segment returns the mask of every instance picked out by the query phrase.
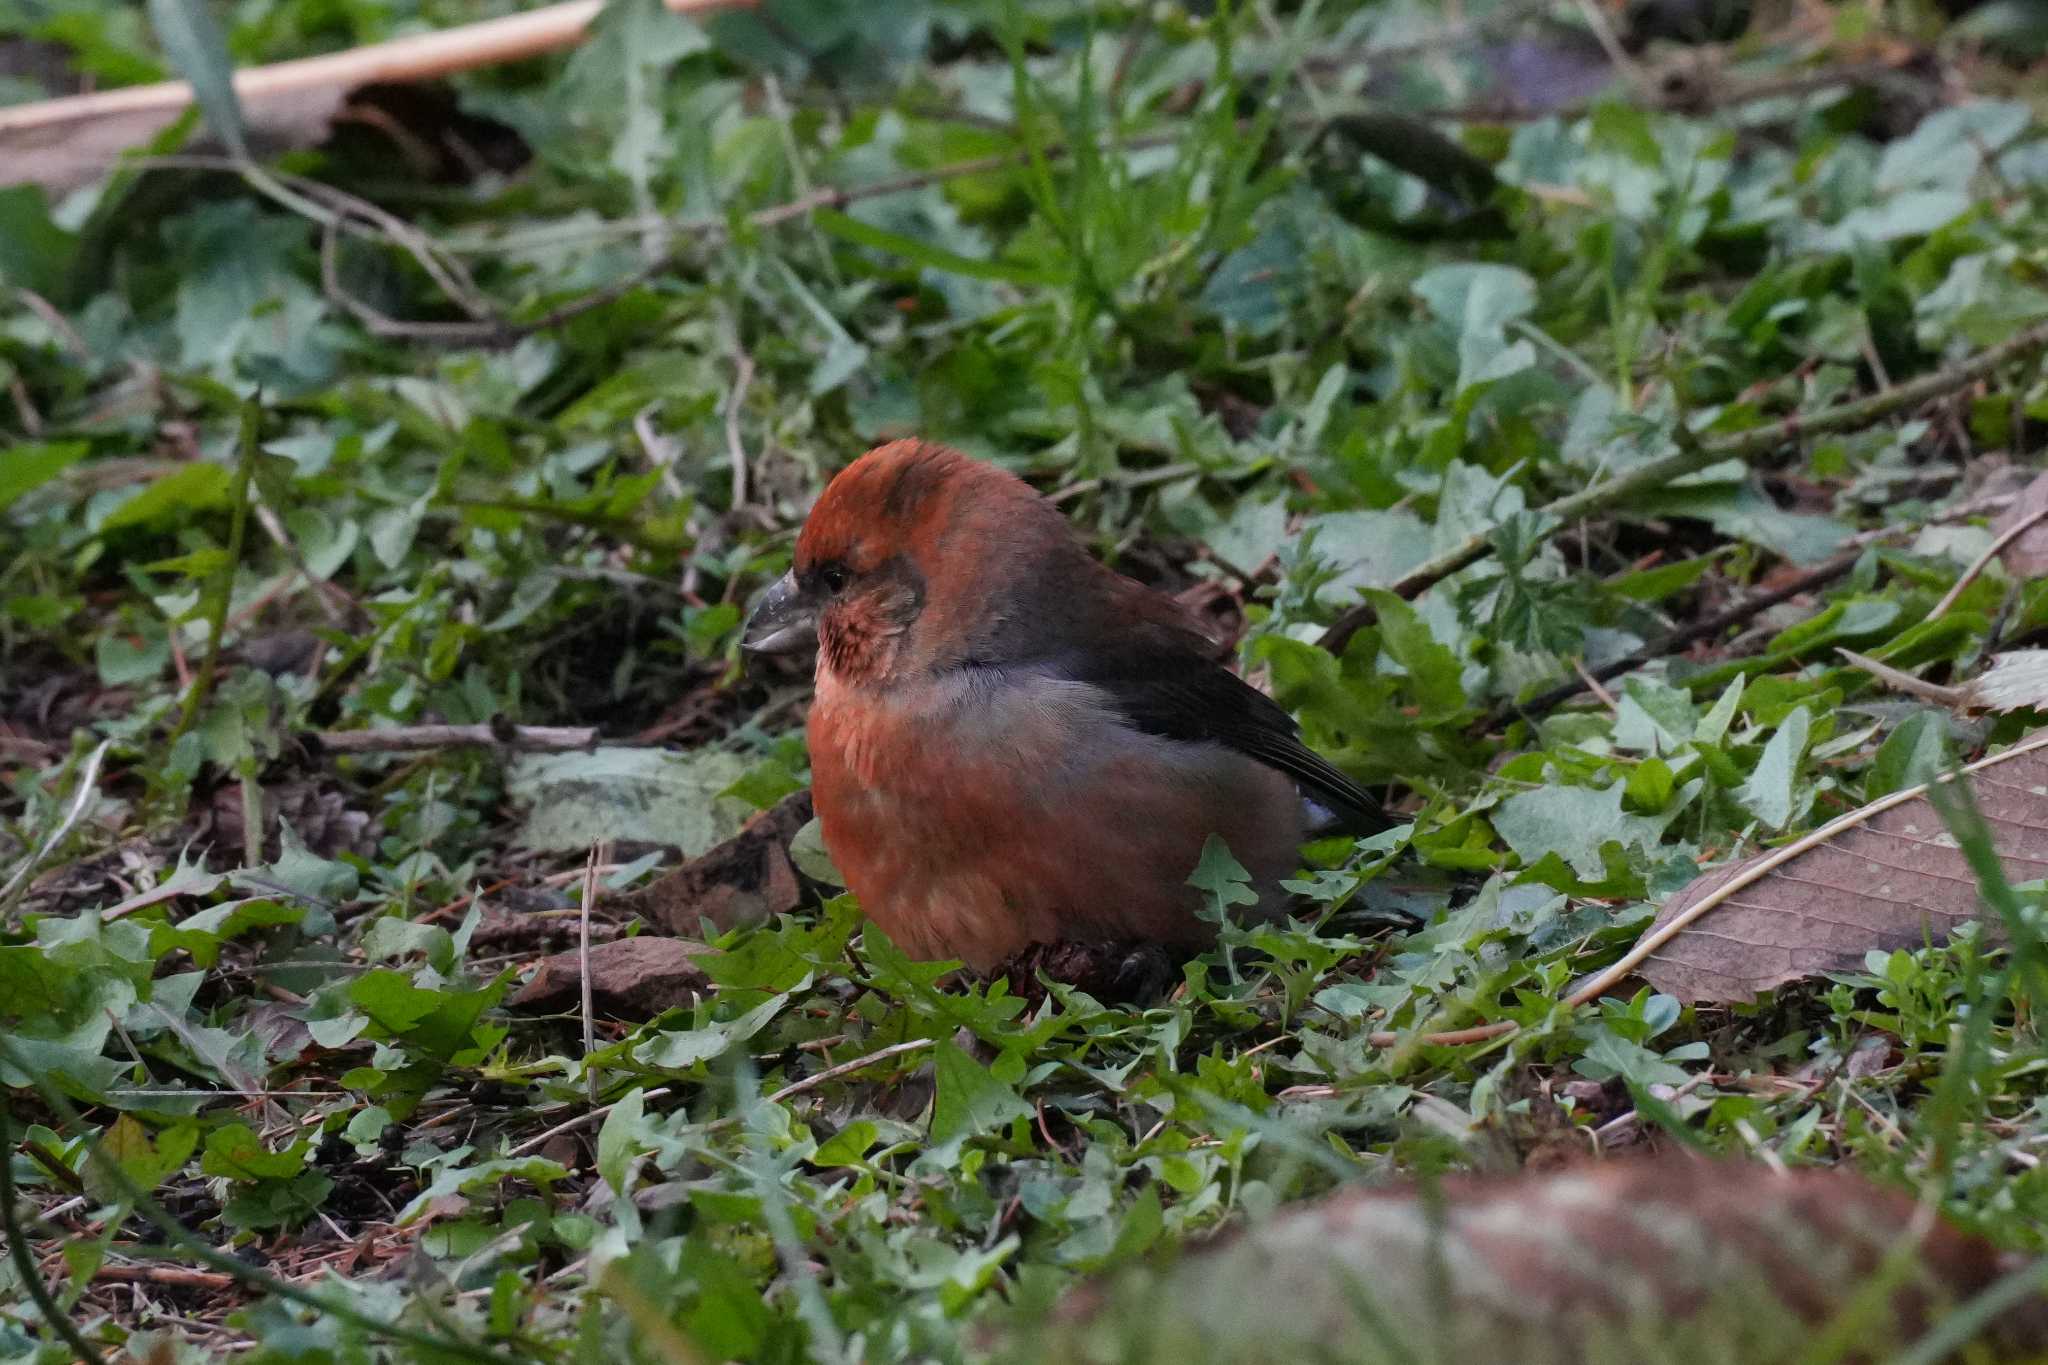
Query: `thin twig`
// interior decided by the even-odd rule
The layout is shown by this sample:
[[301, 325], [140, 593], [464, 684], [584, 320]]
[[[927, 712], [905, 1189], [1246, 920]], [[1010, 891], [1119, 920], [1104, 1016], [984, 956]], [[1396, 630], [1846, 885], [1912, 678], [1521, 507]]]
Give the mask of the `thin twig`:
[[[1609, 510], [1636, 495], [1723, 461], [1748, 461], [1808, 435], [1859, 429], [1981, 381], [2003, 365], [2048, 348], [2048, 324], [2038, 324], [1964, 359], [1880, 393], [1813, 414], [1795, 413], [1779, 421], [1710, 442], [1698, 442], [1552, 501], [1538, 509], [1547, 537], [1589, 515]], [[1409, 600], [1494, 552], [1491, 530], [1474, 534], [1399, 578], [1387, 589]], [[1371, 605], [1363, 602], [1343, 613], [1318, 641], [1324, 649], [1339, 654], [1352, 635], [1376, 619]]]
[[1604, 686], [1601, 680], [1593, 675], [1587, 668], [1583, 660], [1575, 656], [1571, 661], [1574, 671], [1587, 688], [1611, 711], [1618, 711], [1617, 699]]
[[22, 286], [13, 286], [13, 292], [21, 302], [40, 317], [74, 356], [89, 365], [96, 363], [94, 354], [62, 312], [36, 291]]
[[578, 954], [583, 1042], [583, 1062], [585, 1073], [587, 1102], [595, 1107], [599, 1092], [598, 1072], [591, 1059], [596, 1050], [594, 1023], [593, 988], [590, 964], [590, 930], [591, 918], [599, 893], [599, 867], [610, 863], [610, 840], [599, 840], [591, 845], [583, 873], [579, 911], [579, 937]]
[[589, 749], [597, 744], [598, 734], [596, 727], [538, 727], [485, 724], [481, 725], [418, 725], [347, 731], [321, 731], [310, 734], [323, 750], [342, 753], [408, 752], [472, 746], [504, 748], [524, 752], [556, 752]]
[[1925, 619], [1931, 622], [1945, 615], [1968, 587], [2008, 545], [2048, 516], [2048, 503], [2017, 519], [2018, 520], [1995, 538], [1991, 543], [1964, 571], [1955, 583], [1930, 611]]
[[725, 413], [725, 431], [731, 468], [731, 508], [736, 511], [746, 505], [748, 494], [748, 462], [740, 428], [740, 413], [755, 375], [755, 364], [746, 350], [736, 345], [736, 372], [733, 390], [729, 396]]
[[[408, 83], [535, 56], [581, 43], [601, 7], [600, 0], [575, 1], [332, 53], [239, 70], [234, 75], [235, 94], [244, 105], [306, 97], [308, 91], [331, 88], [343, 92], [374, 83]], [[160, 115], [166, 124], [192, 103], [191, 86], [177, 81], [62, 97], [0, 110], [0, 134], [76, 128], [111, 116]], [[684, 14], [748, 7], [748, 0], [666, 0], [669, 9]]]

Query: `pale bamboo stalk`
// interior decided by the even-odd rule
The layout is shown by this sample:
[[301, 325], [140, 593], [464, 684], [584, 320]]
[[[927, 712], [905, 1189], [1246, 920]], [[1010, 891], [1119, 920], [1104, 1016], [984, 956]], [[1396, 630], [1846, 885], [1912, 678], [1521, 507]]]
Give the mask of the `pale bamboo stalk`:
[[[570, 0], [537, 10], [318, 56], [237, 71], [234, 86], [242, 101], [257, 101], [323, 87], [354, 88], [371, 83], [408, 83], [532, 57], [581, 43], [603, 0]], [[108, 117], [160, 112], [173, 117], [193, 101], [187, 82], [177, 81], [72, 96], [0, 109], [0, 135], [92, 121]], [[669, 10], [686, 15], [750, 7], [754, 0], [663, 0]]]

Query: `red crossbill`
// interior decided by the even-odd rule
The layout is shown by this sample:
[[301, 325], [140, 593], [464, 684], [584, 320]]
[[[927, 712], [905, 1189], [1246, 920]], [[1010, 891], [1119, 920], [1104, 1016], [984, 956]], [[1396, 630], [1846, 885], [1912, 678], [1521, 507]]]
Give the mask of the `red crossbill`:
[[1214, 936], [1189, 879], [1211, 834], [1220, 837], [1252, 876], [1262, 912], [1278, 911], [1316, 805], [1358, 828], [1379, 820], [1376, 804], [1355, 782], [1304, 746], [1289, 714], [1222, 664], [1196, 619], [1173, 600], [1101, 565], [1080, 544], [1057, 509], [1016, 476], [937, 444], [900, 440], [867, 452], [832, 479], [799, 532], [792, 569], [756, 605], [742, 643], [757, 654], [818, 649], [809, 733], [815, 803], [826, 846], [867, 915], [908, 952], [926, 959], [957, 958], [984, 972], [1034, 943], [1133, 941], [1194, 948]]

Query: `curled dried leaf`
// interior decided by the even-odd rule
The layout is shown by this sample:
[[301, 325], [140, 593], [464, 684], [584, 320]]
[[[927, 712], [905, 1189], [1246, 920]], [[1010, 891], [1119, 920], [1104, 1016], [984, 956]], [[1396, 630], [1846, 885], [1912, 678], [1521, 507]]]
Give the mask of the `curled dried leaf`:
[[[648, 1018], [670, 1008], [688, 1006], [710, 985], [697, 960], [713, 950], [701, 943], [655, 935], [643, 935], [591, 946], [588, 955], [593, 1006], [609, 1017]], [[514, 1008], [563, 1011], [578, 1008], [583, 977], [580, 953], [571, 950], [541, 960], [533, 977], [507, 1003]]]
[[753, 816], [736, 835], [648, 885], [615, 899], [614, 908], [627, 910], [674, 933], [689, 935], [699, 933], [700, 921], [709, 919], [720, 931], [762, 922], [798, 906], [803, 888], [790, 854], [790, 843], [814, 814], [808, 790], [791, 794], [769, 810]]

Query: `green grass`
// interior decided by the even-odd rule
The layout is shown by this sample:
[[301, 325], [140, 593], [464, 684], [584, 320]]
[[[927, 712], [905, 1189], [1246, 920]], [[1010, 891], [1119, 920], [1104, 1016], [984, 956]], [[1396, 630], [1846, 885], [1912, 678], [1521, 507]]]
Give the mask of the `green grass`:
[[[534, 155], [525, 169], [431, 184], [384, 144], [286, 154], [266, 176], [161, 168], [66, 202], [0, 189], [0, 886], [37, 849], [34, 873], [0, 896], [0, 1083], [21, 1202], [53, 1220], [32, 1248], [78, 1328], [111, 1358], [126, 1331], [190, 1336], [180, 1358], [437, 1360], [960, 1359], [990, 1310], [1326, 1189], [1620, 1144], [1858, 1166], [2022, 1253], [2048, 1250], [2035, 887], [1993, 891], [2016, 937], [1902, 949], [1732, 1008], [1628, 990], [1569, 1012], [1572, 983], [1615, 959], [1698, 869], [1773, 843], [2029, 729], [2032, 714], [1951, 717], [1843, 663], [1838, 645], [1949, 682], [2048, 630], [2048, 584], [1989, 567], [1935, 624], [1931, 609], [1991, 539], [1983, 516], [1945, 518], [2037, 471], [2048, 389], [2027, 356], [1901, 409], [1760, 449], [1559, 524], [1538, 510], [1645, 463], [1910, 384], [2048, 318], [2048, 153], [2029, 84], [1909, 7], [1822, 9], [1833, 31], [1798, 39], [1774, 13], [1726, 51], [1718, 113], [1656, 112], [1625, 83], [1542, 116], [1451, 119], [1502, 98], [1500, 41], [1577, 52], [1578, 8], [1461, 24], [1427, 6], [787, 5], [695, 25], [617, 0], [580, 54], [462, 78], [464, 107], [516, 129]], [[805, 780], [800, 677], [739, 668], [741, 604], [784, 569], [809, 496], [858, 450], [915, 432], [1023, 472], [1121, 569], [1242, 608], [1244, 658], [1335, 761], [1408, 801], [1413, 829], [1319, 854], [1299, 924], [1231, 932], [1168, 1002], [1134, 1011], [1059, 989], [1042, 1009], [905, 959], [840, 898], [724, 939], [703, 1000], [641, 1023], [520, 1014], [504, 1004], [533, 958], [561, 948], [588, 836], [622, 839], [607, 899], [659, 866], [653, 839], [698, 852]], [[676, 757], [563, 773], [486, 748], [326, 753], [317, 733], [496, 719], [662, 737]], [[1528, 701], [1881, 528], [1902, 530], [1814, 592], [1564, 704]], [[85, 1], [0, 7], [0, 33], [55, 37], [103, 82], [151, 78], [167, 60], [131, 11]], [[237, 60], [273, 60], [392, 35], [414, 12], [293, 1], [223, 10]], [[1786, 95], [1763, 85], [1859, 60], [1873, 22], [1985, 97], [1918, 119], [1914, 78]], [[1336, 656], [1315, 643], [1345, 609], [1480, 534], [1489, 553], [1407, 602], [1390, 594]], [[0, 1263], [0, 1359], [71, 1358]], [[258, 1251], [183, 1286], [134, 1276], [167, 1257], [207, 1269], [155, 1216], [203, 1248]], [[1504, 1021], [1518, 1032], [1453, 1048], [1414, 1035]], [[320, 1311], [248, 1282], [249, 1262], [320, 1295]], [[631, 783], [660, 804], [644, 829], [606, 801]], [[1359, 92], [1374, 48], [1402, 48], [1369, 102]], [[605, 1117], [537, 1143], [587, 1110], [592, 1073]], [[434, 4], [416, 21], [448, 25], [487, 11]]]

